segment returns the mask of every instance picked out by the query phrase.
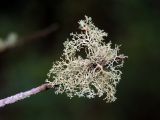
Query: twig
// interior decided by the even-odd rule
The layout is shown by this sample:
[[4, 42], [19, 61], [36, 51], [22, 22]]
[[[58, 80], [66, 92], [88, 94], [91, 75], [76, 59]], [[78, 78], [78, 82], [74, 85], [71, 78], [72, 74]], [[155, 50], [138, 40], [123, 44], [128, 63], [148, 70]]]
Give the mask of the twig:
[[28, 35], [24, 37], [20, 38], [17, 40], [16, 41], [13, 45], [6, 46], [5, 48], [1, 49], [0, 48], [0, 53], [2, 53], [11, 49], [15, 48], [19, 46], [21, 46], [28, 42], [30, 42], [34, 40], [39, 40], [37, 39], [45, 37], [54, 32], [57, 31], [58, 27], [59, 28], [58, 24], [53, 24], [44, 29], [38, 31], [30, 35]]
[[18, 101], [22, 100], [31, 96], [39, 93], [47, 90], [52, 88], [54, 87], [50, 85], [46, 83], [47, 84], [43, 84], [37, 87], [27, 91], [18, 93], [14, 95], [0, 100], [0, 107], [4, 107], [6, 105], [14, 103]]
[[20, 39], [19, 41], [26, 42], [27, 42], [41, 38], [45, 37], [54, 32], [57, 31], [58, 27], [59, 28], [58, 24], [53, 24], [44, 29], [40, 30], [36, 32], [31, 35], [29, 35]]

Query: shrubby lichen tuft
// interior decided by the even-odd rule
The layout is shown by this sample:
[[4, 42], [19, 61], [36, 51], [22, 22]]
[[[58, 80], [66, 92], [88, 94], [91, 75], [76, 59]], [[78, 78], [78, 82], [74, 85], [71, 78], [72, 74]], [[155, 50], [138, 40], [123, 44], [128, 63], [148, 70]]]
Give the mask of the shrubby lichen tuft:
[[16, 44], [18, 39], [18, 35], [16, 33], [12, 32], [9, 34], [8, 35], [6, 39], [4, 39], [0, 38], [0, 52], [4, 51], [6, 49], [14, 47]]
[[64, 49], [63, 54], [60, 61], [55, 62], [50, 70], [48, 74], [48, 79], [45, 81], [47, 82], [53, 86], [57, 85], [59, 87], [56, 87], [55, 92], [56, 94], [61, 93], [66, 93], [68, 97], [72, 98], [74, 96], [82, 97], [93, 98], [96, 96], [100, 97], [103, 96], [107, 103], [108, 102], [112, 102], [116, 100], [115, 94], [116, 92], [116, 87], [121, 77], [122, 72], [118, 69], [123, 66], [124, 58], [127, 58], [123, 54], [119, 54], [119, 46], [115, 45], [115, 48], [111, 48], [111, 41], [106, 44], [104, 42], [104, 38], [107, 37], [107, 33], [106, 33], [102, 30], [98, 29], [92, 22], [91, 18], [86, 16], [85, 15], [85, 20], [81, 20], [77, 23], [79, 23], [79, 29], [82, 31], [79, 33], [71, 33], [71, 40], [68, 40], [64, 42]]

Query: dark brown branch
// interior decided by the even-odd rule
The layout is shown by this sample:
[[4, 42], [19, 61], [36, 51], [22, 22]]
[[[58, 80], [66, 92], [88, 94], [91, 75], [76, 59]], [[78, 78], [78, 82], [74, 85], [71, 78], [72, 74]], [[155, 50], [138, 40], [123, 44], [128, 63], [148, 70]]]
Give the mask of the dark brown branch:
[[18, 93], [14, 95], [0, 100], [0, 107], [4, 107], [6, 105], [14, 103], [18, 101], [22, 100], [31, 96], [39, 93], [47, 90], [53, 88], [52, 86], [46, 83], [47, 84], [43, 84], [37, 87], [27, 91]]
[[45, 37], [54, 32], [58, 29], [58, 25], [57, 24], [53, 24], [44, 29], [40, 30], [36, 32], [31, 35], [25, 36], [27, 37], [20, 38], [20, 40], [18, 40], [19, 42], [21, 41], [24, 42], [20, 44], [23, 44], [25, 42], [29, 42], [34, 40], [38, 40], [37, 39]]
[[30, 35], [28, 35], [24, 37], [20, 38], [17, 40], [16, 41], [13, 45], [7, 46], [3, 49], [0, 50], [0, 53], [2, 53], [9, 50], [17, 47], [20, 46], [24, 45], [24, 44], [32, 41], [37, 40], [40, 38], [41, 38], [45, 37], [54, 32], [57, 31], [58, 27], [59, 27], [58, 24], [53, 24], [44, 29], [38, 31]]

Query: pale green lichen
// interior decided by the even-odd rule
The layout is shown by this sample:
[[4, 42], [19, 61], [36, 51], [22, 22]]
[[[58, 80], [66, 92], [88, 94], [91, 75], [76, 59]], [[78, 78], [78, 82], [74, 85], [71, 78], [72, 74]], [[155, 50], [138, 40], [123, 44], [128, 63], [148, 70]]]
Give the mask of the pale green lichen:
[[0, 52], [5, 50], [6, 49], [11, 48], [15, 46], [17, 42], [18, 36], [16, 33], [10, 32], [12, 33], [8, 34], [7, 38], [5, 39], [0, 38]]
[[118, 69], [123, 66], [124, 58], [126, 58], [127, 57], [122, 54], [118, 54], [119, 50], [119, 46], [115, 46], [115, 48], [111, 48], [111, 42], [110, 42], [106, 44], [103, 42], [104, 38], [107, 37], [107, 33], [106, 33], [102, 30], [98, 29], [92, 22], [91, 18], [86, 16], [85, 15], [85, 20], [81, 20], [78, 22], [80, 26], [79, 27], [81, 31], [80, 33], [71, 33], [71, 37], [72, 37], [70, 41], [68, 39], [64, 44], [64, 51], [60, 61], [55, 62], [52, 67], [48, 74], [48, 79], [45, 81], [47, 82], [53, 86], [57, 85], [59, 87], [56, 87], [55, 92], [56, 94], [60, 93], [64, 93], [64, 92], [71, 98], [74, 96], [82, 97], [93, 98], [96, 96], [100, 97], [103, 96], [106, 101], [107, 102], [111, 102], [115, 101], [116, 97], [115, 98], [116, 88], [117, 84], [121, 78], [121, 76], [122, 72]]

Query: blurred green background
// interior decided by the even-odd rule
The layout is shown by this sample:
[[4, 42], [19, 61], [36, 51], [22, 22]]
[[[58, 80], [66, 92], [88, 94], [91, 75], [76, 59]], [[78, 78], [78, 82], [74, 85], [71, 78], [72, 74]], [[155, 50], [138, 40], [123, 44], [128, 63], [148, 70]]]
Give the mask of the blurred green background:
[[18, 41], [24, 43], [18, 46], [0, 53], [0, 98], [3, 98], [21, 91], [24, 91], [44, 83], [47, 74], [52, 65], [52, 62], [58, 60], [63, 51], [63, 43], [69, 36], [70, 32], [77, 31], [78, 26], [77, 21], [84, 18], [84, 14], [92, 17], [93, 21], [100, 29], [104, 29], [109, 35], [105, 42], [111, 41], [117, 44], [122, 44], [121, 48], [121, 52], [129, 56], [124, 65], [122, 78], [117, 88], [117, 98], [116, 102], [107, 104], [100, 98], [93, 99], [89, 100], [84, 98], [78, 98], [76, 97], [70, 100], [66, 95], [55, 95], [54, 91], [50, 90], [46, 92], [41, 93], [19, 102], [0, 109], [0, 120], [83, 120], [160, 120], [160, 38], [160, 0], [40, 0], [6, 0], [0, 2], [0, 38], [5, 38], [10, 32], [14, 32], [18, 34], [20, 38], [23, 38], [32, 35], [38, 31], [42, 30], [53, 24], [57, 26], [55, 30], [48, 34], [42, 37], [38, 37], [27, 42], [25, 42], [21, 39]]

